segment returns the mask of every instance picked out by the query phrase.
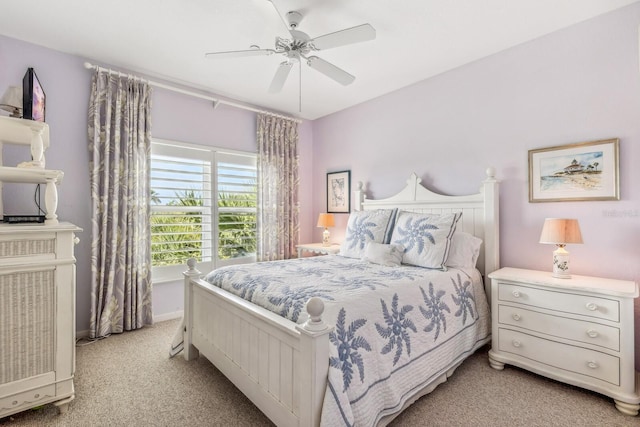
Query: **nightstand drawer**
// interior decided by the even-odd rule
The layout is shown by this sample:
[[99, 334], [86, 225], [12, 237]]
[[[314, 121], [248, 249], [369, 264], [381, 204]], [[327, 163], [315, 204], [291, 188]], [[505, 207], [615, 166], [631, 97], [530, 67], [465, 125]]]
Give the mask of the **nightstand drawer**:
[[507, 301], [562, 312], [575, 314], [618, 322], [620, 321], [620, 313], [619, 302], [616, 300], [586, 295], [581, 295], [556, 291], [533, 288], [525, 286], [506, 283], [499, 283], [498, 288], [498, 299], [501, 301]]
[[578, 374], [598, 379], [616, 385], [620, 385], [620, 363], [619, 358], [600, 352], [564, 344], [507, 329], [499, 328], [499, 351], [515, 354], [533, 361], [564, 370], [569, 374]]
[[498, 309], [498, 320], [500, 324], [507, 325], [512, 325], [532, 331], [543, 333], [551, 336], [563, 338], [604, 347], [616, 351], [620, 351], [620, 330], [617, 328], [597, 323], [584, 321], [537, 312], [522, 308], [504, 305], [500, 305]]

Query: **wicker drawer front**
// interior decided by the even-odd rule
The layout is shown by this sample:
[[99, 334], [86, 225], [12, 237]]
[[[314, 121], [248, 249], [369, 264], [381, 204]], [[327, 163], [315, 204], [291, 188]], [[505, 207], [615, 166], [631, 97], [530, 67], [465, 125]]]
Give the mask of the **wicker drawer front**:
[[620, 385], [620, 362], [619, 358], [604, 353], [583, 348], [564, 344], [511, 330], [499, 328], [499, 350], [518, 355], [538, 363], [561, 369], [574, 376], [578, 374], [604, 381], [616, 385]]
[[52, 258], [55, 257], [56, 241], [54, 233], [49, 235], [38, 236], [38, 238], [28, 239], [21, 238], [17, 239], [13, 238], [0, 238], [0, 259], [4, 258], [27, 257], [50, 255]]
[[620, 329], [618, 328], [597, 323], [563, 317], [555, 316], [526, 309], [520, 307], [500, 305], [498, 309], [499, 313], [498, 316], [500, 324], [520, 327], [534, 332], [538, 332], [553, 336], [599, 346], [618, 351], [620, 350]]
[[553, 291], [506, 283], [499, 283], [499, 301], [507, 301], [545, 309], [554, 310], [561, 312], [581, 315], [616, 322], [620, 322], [620, 309], [618, 300], [585, 295], [580, 295], [558, 291]]

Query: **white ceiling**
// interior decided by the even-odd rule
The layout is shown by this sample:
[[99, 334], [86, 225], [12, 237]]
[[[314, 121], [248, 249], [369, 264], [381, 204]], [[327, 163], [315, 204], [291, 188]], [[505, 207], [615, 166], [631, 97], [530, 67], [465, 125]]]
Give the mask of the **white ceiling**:
[[282, 14], [294, 9], [305, 15], [298, 29], [313, 37], [365, 23], [371, 24], [377, 31], [376, 40], [317, 52], [318, 56], [356, 76], [356, 81], [349, 86], [342, 86], [307, 66], [302, 66], [302, 112], [299, 111], [299, 75], [297, 67], [293, 69], [281, 93], [272, 95], [267, 89], [282, 58], [278, 55], [228, 59], [205, 59], [204, 52], [248, 49], [252, 45], [273, 49], [275, 36], [288, 37], [285, 25], [269, 0], [76, 0], [1, 0], [0, 5], [0, 34], [30, 42], [113, 66], [180, 83], [224, 97], [309, 119], [316, 119], [560, 29], [632, 3], [636, 0], [272, 0]]

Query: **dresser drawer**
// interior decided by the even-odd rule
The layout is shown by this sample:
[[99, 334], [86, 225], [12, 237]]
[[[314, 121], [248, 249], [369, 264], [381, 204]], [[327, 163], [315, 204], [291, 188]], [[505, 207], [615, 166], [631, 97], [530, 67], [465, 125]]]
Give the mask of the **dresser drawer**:
[[498, 297], [499, 301], [507, 301], [567, 313], [575, 314], [617, 322], [620, 322], [620, 308], [617, 300], [585, 295], [581, 295], [559, 291], [539, 289], [526, 286], [506, 283], [498, 283]]
[[579, 320], [537, 312], [519, 307], [504, 305], [499, 305], [498, 310], [498, 320], [501, 325], [510, 325], [553, 336], [604, 347], [616, 351], [620, 351], [620, 331], [618, 328], [591, 322]]
[[507, 329], [499, 328], [499, 350], [506, 353], [512, 353], [539, 363], [561, 369], [572, 375], [578, 374], [602, 380], [614, 385], [620, 385], [620, 363], [619, 358], [600, 352], [564, 344]]
[[5, 262], [14, 262], [9, 260], [13, 258], [17, 259], [37, 257], [43, 259], [54, 259], [56, 256], [56, 233], [42, 233], [37, 235], [0, 235], [0, 261]]

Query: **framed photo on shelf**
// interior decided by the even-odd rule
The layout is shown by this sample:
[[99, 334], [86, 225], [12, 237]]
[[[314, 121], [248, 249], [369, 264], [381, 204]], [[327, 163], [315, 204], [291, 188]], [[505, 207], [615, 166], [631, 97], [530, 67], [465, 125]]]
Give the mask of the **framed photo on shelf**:
[[532, 150], [528, 151], [529, 177], [529, 202], [580, 201], [609, 200], [619, 200], [619, 139], [615, 138]]
[[28, 69], [23, 79], [23, 118], [41, 122], [45, 122], [46, 95], [41, 85], [33, 68], [28, 68]]
[[335, 172], [327, 173], [327, 213], [350, 213], [350, 171], [341, 171], [339, 172]]

